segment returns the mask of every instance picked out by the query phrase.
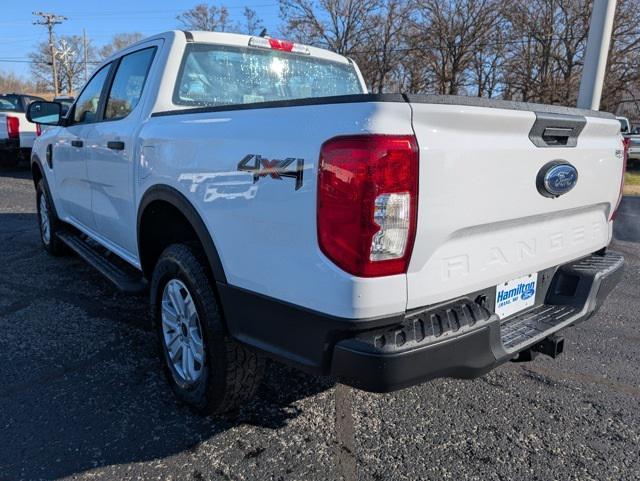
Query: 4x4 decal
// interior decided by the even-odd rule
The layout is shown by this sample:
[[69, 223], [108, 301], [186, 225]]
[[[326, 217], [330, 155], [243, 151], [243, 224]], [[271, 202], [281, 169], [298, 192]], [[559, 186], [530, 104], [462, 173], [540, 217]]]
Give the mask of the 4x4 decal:
[[[254, 184], [263, 177], [269, 176], [274, 179], [282, 180], [282, 178], [291, 178], [295, 179], [295, 190], [301, 189], [303, 182], [304, 159], [297, 158], [287, 158], [283, 160], [279, 160], [275, 159], [271, 160], [264, 158], [260, 155], [256, 154], [248, 154], [239, 162], [237, 167], [239, 171], [249, 172], [253, 174], [253, 180]], [[295, 162], [295, 166], [292, 170], [288, 168]]]

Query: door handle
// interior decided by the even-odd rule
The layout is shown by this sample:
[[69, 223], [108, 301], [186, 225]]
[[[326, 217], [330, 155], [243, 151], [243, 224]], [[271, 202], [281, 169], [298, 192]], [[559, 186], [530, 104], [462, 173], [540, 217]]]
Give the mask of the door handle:
[[124, 150], [125, 146], [125, 143], [121, 141], [108, 141], [106, 146], [110, 149], [115, 150]]
[[72, 140], [71, 143], [72, 146], [75, 147], [79, 148], [83, 147], [83, 141], [81, 140]]

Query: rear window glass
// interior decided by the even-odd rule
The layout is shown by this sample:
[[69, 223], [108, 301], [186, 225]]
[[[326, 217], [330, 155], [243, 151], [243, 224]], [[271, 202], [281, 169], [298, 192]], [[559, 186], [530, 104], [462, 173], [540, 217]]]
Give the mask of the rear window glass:
[[363, 90], [353, 66], [285, 52], [255, 48], [230, 47], [204, 44], [189, 44], [178, 77], [174, 94], [174, 103], [180, 105], [207, 106], [233, 105], [272, 101], [356, 94], [362, 94]]
[[0, 111], [8, 111], [23, 112], [24, 110], [19, 96], [15, 95], [0, 95]]

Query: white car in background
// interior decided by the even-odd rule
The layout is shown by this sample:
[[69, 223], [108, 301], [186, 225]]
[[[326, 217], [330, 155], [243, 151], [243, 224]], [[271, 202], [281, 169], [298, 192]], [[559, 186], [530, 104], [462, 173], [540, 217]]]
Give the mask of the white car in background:
[[26, 117], [25, 113], [29, 105], [34, 101], [43, 99], [35, 96], [12, 93], [8, 94], [0, 94], [0, 166], [11, 166], [17, 164], [21, 158], [28, 159], [35, 139], [40, 132], [37, 125], [28, 121]]
[[628, 160], [640, 160], [640, 135], [635, 134], [631, 135], [625, 136], [628, 142]]
[[629, 121], [628, 118], [621, 116], [617, 116], [616, 118], [620, 124], [621, 134], [625, 135], [631, 132], [631, 126]]

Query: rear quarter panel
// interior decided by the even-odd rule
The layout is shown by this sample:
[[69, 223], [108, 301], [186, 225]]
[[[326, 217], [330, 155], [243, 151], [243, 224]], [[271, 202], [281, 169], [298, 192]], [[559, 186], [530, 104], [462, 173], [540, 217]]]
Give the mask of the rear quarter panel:
[[[176, 188], [191, 201], [207, 225], [220, 256], [228, 282], [232, 285], [327, 314], [348, 318], [364, 318], [403, 312], [406, 306], [406, 275], [400, 275], [374, 279], [355, 278], [339, 269], [322, 254], [318, 246], [316, 228], [316, 189], [319, 154], [322, 143], [334, 136], [365, 133], [412, 134], [409, 104], [388, 102], [357, 102], [352, 103], [238, 110], [152, 117], [141, 132], [142, 158], [138, 170], [138, 200], [151, 185], [164, 184]], [[268, 160], [292, 158], [304, 159], [303, 182], [300, 189], [295, 190], [295, 179], [263, 177], [254, 183], [252, 173], [238, 171], [238, 163], [248, 154], [259, 155]]]

